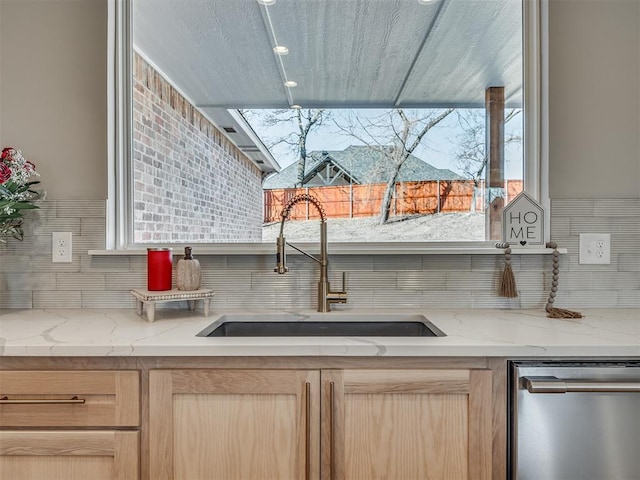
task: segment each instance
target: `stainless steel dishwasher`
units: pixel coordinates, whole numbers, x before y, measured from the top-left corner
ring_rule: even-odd
[[[579,361],[510,361],[509,440],[509,478],[516,480],[640,480],[640,360],[603,362]]]

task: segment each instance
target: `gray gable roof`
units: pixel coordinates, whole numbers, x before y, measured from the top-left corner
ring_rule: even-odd
[[[341,151],[309,152],[305,168],[305,181],[309,180],[324,163],[330,162],[345,171],[355,184],[386,183],[390,177],[392,169],[384,153],[372,147],[366,146],[350,146]],[[411,154],[401,168],[398,182],[437,180],[462,180],[463,177],[448,169],[439,169]],[[294,188],[297,178],[298,162],[295,162],[263,181],[263,189]]]

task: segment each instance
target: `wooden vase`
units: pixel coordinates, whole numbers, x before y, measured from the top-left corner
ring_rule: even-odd
[[[176,285],[178,290],[185,291],[200,290],[201,282],[201,269],[199,261],[192,256],[192,247],[185,247],[185,254],[184,258],[178,261],[176,271]]]

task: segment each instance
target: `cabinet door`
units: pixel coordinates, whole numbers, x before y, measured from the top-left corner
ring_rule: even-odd
[[[0,431],[0,478],[15,480],[130,480],[139,478],[139,433],[130,431],[32,431]]]
[[[195,369],[191,370],[151,370],[149,375],[150,417],[150,475],[154,480],[171,479],[243,480],[260,479],[317,479],[319,475],[319,395],[320,371],[276,370],[233,370]]]
[[[322,479],[404,479],[488,479],[491,475],[491,454],[492,442],[491,419],[491,372],[483,370],[322,370]]]

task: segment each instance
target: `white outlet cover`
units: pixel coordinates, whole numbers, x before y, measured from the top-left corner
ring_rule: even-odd
[[[579,264],[610,264],[610,260],[611,238],[610,234],[580,234],[579,251]]]
[[[72,232],[52,232],[52,263],[72,263]]]

